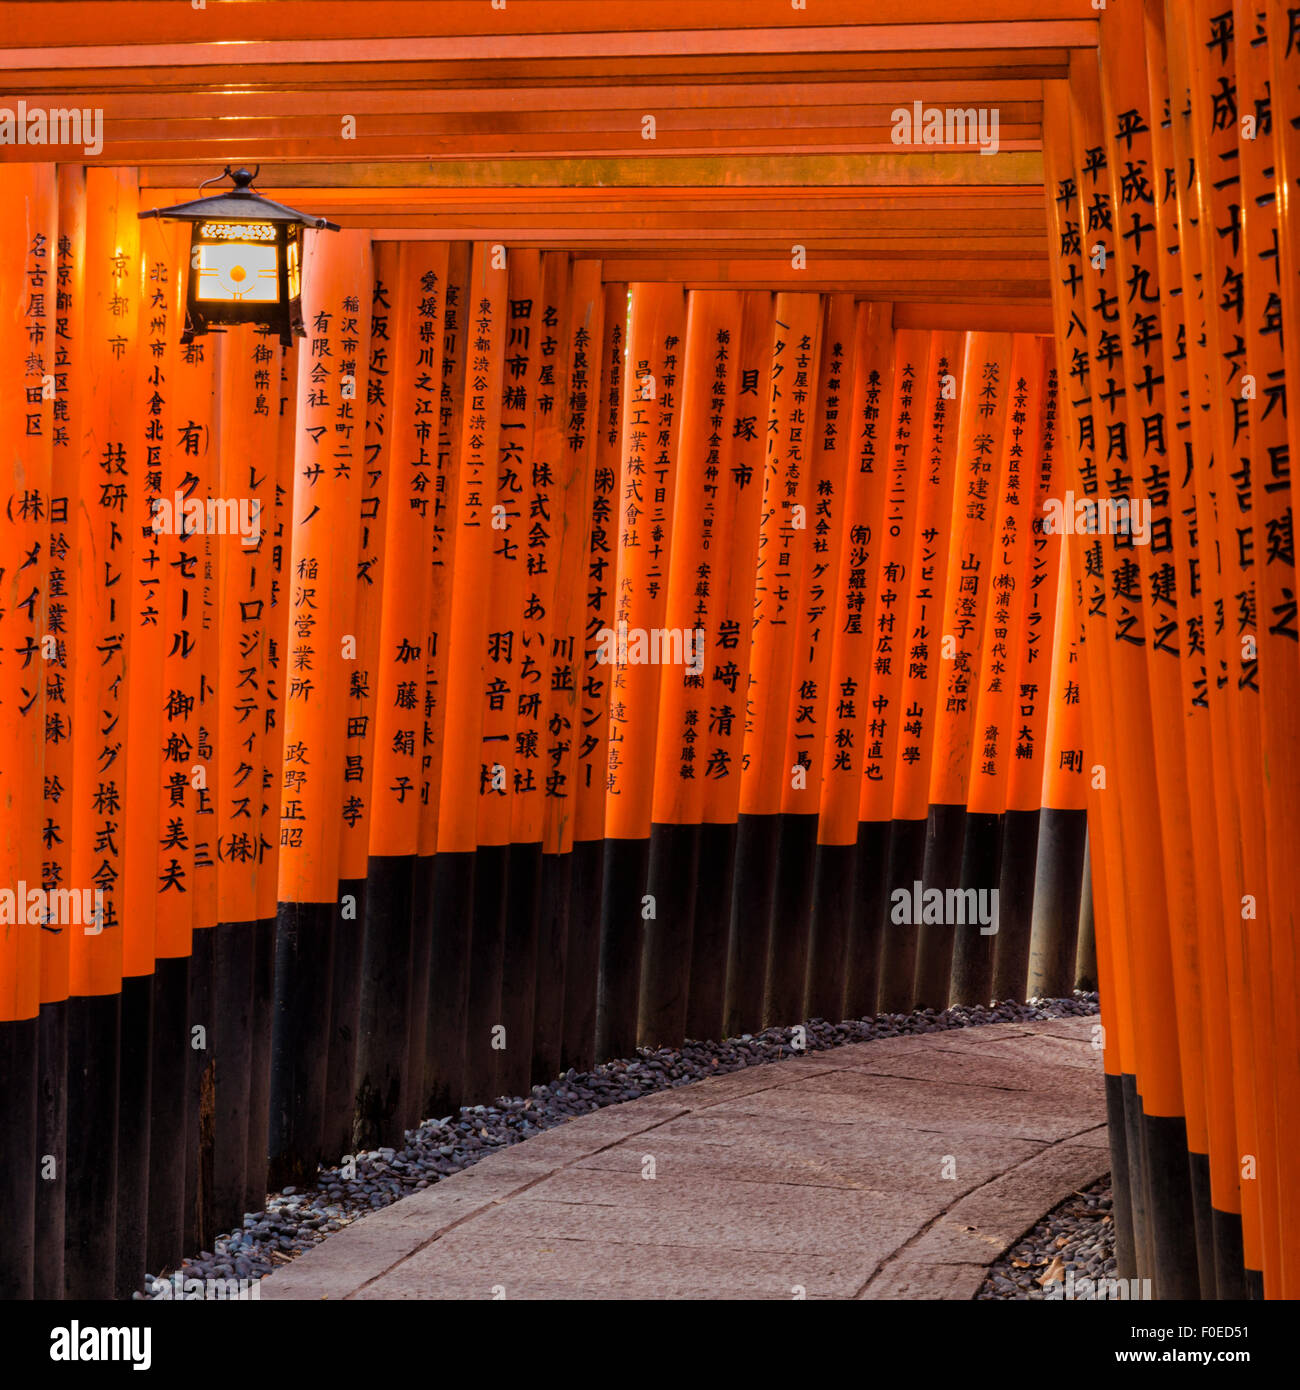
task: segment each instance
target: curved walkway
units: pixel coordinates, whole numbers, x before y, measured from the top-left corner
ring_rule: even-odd
[[[595,1112],[491,1155],[471,1168],[357,1222],[262,1282],[261,1297],[270,1299],[641,1298],[972,1298],[993,1261],[1045,1212],[1109,1170],[1100,1053],[1091,1046],[1095,1017],[996,1025],[863,1043],[714,1078]]]

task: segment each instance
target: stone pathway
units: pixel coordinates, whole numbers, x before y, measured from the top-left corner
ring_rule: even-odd
[[[350,1226],[262,1282],[262,1299],[624,1298],[973,1298],[996,1258],[1066,1196],[1109,1170],[1100,1052],[1091,1047],[1095,1018],[990,1026],[862,1043],[710,1079],[598,1111],[526,1140]]]

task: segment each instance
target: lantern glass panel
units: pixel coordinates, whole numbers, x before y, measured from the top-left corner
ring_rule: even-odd
[[[276,227],[271,223],[212,220],[195,225],[195,239],[193,301],[232,304],[276,304],[279,298]]]
[[[218,244],[201,244],[197,247],[195,297],[199,301],[233,303],[277,303],[279,296],[276,248],[274,244],[255,244],[229,242]]]

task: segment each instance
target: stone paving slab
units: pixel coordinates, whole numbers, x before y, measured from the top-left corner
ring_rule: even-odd
[[[262,1298],[532,1299],[970,1299],[992,1263],[1049,1209],[1108,1170],[1102,1072],[1092,1041],[1092,1018],[942,1032],[854,1045],[675,1088],[582,1117],[491,1155],[470,1168],[352,1224],[262,1282]]]
[[[592,1240],[610,1245],[675,1246],[685,1249],[719,1249],[801,1257],[819,1254],[853,1257],[866,1269],[884,1259],[926,1219],[931,1205],[917,1194],[710,1180],[647,1181],[637,1176],[588,1171],[559,1173],[533,1189],[476,1217],[472,1236],[499,1249],[509,1249],[517,1236]],[[447,1273],[448,1259],[436,1241],[411,1259],[423,1268]]]
[[[949,1181],[949,1196],[968,1191],[1041,1150],[1041,1143],[1002,1137],[964,1136],[958,1144],[947,1136],[904,1131],[898,1136],[882,1136],[868,1151],[854,1126],[827,1126],[820,1132],[815,1150],[809,1148],[806,1128],[798,1126],[779,1128],[758,1116],[731,1117],[716,1114],[692,1116],[646,1137],[643,1149],[623,1144],[579,1161],[576,1168],[632,1173],[643,1172],[645,1156],[654,1158],[657,1182],[711,1176],[739,1182],[762,1182],[897,1191],[918,1190],[933,1182]],[[944,1179],[945,1160],[955,1148],[956,1179]]]
[[[891,1261],[856,1297],[866,1300],[973,1300],[984,1282],[989,1270],[985,1264],[924,1262],[900,1259]]]
[[[487,1247],[468,1229],[455,1232],[446,1240],[445,1263],[407,1261],[392,1277],[366,1287],[355,1296],[359,1299],[575,1299],[854,1299],[861,1285],[860,1265],[850,1256],[830,1254],[794,1255],[693,1246],[610,1244],[603,1241],[521,1237],[506,1250]]]
[[[1110,1170],[1108,1154],[1094,1147],[1068,1142],[1048,1147],[1033,1158],[963,1196],[936,1219],[920,1238],[910,1243],[905,1252],[906,1259],[924,1262],[948,1262],[991,1263],[1025,1231],[1023,1213],[1027,1205],[1045,1213],[1070,1191],[1091,1184]]]
[[[1023,1060],[1030,1069],[1043,1064],[1074,1067],[1101,1071],[1103,1063],[1101,1051],[1090,1046],[1080,1050],[1078,1040],[1050,1035],[986,1041],[966,1034],[983,1030],[954,1031],[946,1036],[944,1043],[938,1050],[945,1055],[983,1056],[1005,1061],[1014,1057]]]
[[[947,1082],[921,1081],[853,1070],[810,1077],[795,1087],[779,1087],[756,1096],[721,1103],[717,1113],[764,1113],[801,1121],[811,1127],[822,1124],[862,1127],[934,1128],[946,1133],[1005,1134],[1054,1142],[1073,1135],[1083,1127],[1072,1095],[951,1084]],[[917,1113],[918,1090],[926,1096],[926,1113]],[[1087,1073],[1082,1073],[1080,1091],[1087,1088]]]
[[[872,1063],[881,1058],[910,1054],[915,1051],[917,1042],[922,1040],[926,1048],[938,1046],[945,1040],[963,1037],[978,1032],[984,1043],[1035,1036],[1027,1030],[1042,1025],[1030,1024],[996,1024],[967,1029],[945,1029],[926,1034],[900,1036],[859,1043],[848,1044],[813,1056],[822,1059],[834,1058],[835,1069],[853,1066],[865,1061]]]
[[[856,1064],[844,1070],[905,1079],[936,1081],[951,1085],[976,1085],[1000,1090],[1071,1091],[1077,1084],[1077,1067],[1058,1064],[1053,1056],[1048,1061],[1026,1057],[1023,1051],[995,1051],[1010,1044],[990,1044],[989,1050],[980,1052],[954,1049],[936,1049]]]
[[[1100,1026],[1100,1017],[1095,1016],[1051,1019],[1026,1025],[1037,1036],[1057,1036],[1071,1040],[1091,1036],[1095,1029]]]

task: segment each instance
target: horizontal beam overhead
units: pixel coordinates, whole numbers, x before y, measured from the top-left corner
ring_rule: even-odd
[[[128,4],[38,1],[5,5],[0,106],[84,107],[102,113],[102,146],[6,145],[4,158],[139,167],[143,207],[183,201],[225,164],[261,165],[258,186],[267,196],[393,240],[483,240],[558,249],[602,260],[611,279],[634,274],[692,285],[852,288],[858,295],[975,304],[1047,298],[1042,149],[1044,86],[1064,79],[1073,53],[1096,47],[1099,26],[1092,0],[993,0],[960,15],[949,0],[674,0],[625,7],[602,0],[401,0],[209,0],[199,9],[176,0],[134,0]],[[945,131],[946,144],[899,143],[898,111],[921,107],[984,114],[985,127]],[[809,258],[803,270],[791,266],[795,246]],[[997,113],[997,153],[988,121]]]
[[[85,2],[6,3],[9,32],[33,47],[226,41],[282,40],[306,33],[332,39],[421,36],[457,36],[626,32],[644,28],[649,18],[662,28],[704,30],[760,28],[781,30],[861,24],[866,7],[861,0],[812,0],[812,7],[797,8],[787,0],[656,0],[653,7],[612,5],[606,0],[507,0],[503,8],[494,8],[482,0],[390,0],[386,3],[352,0],[280,0],[276,3],[231,3],[227,0],[210,0],[201,10],[177,0],[131,0],[128,17],[120,0]],[[1072,21],[1090,23],[1095,45],[1097,13],[1090,0],[983,0],[979,18],[1034,27],[1043,22]],[[870,0],[870,18],[880,25],[952,25],[952,0]]]
[[[470,61],[617,58],[789,55],[793,54],[922,53],[958,50],[1015,53],[1025,49],[1095,47],[1096,21],[987,22],[976,21],[938,25],[888,24],[736,29],[696,29],[582,32],[558,34],[491,34],[385,37],[366,40],[367,56],[373,61]],[[241,67],[256,68],[267,65],[326,64],[354,59],[357,47],[352,39],[294,37],[282,40],[242,42],[237,53],[222,52],[228,41],[85,45],[42,48],[0,48],[0,68],[18,71],[29,68],[119,69],[123,67],[180,69],[224,64],[235,58]]]
[[[225,135],[199,122],[198,132],[188,140],[164,143],[116,138],[110,126],[101,151],[90,161],[101,164],[157,163],[182,154],[187,161],[210,150],[209,159],[219,167],[225,163],[266,163],[275,157],[353,164],[368,153],[377,159],[403,156],[412,161],[435,158],[459,160],[467,140],[457,135],[361,136],[343,143],[337,136],[313,140],[290,136],[252,138],[242,133]],[[743,152],[743,157],[785,157],[811,150],[848,155],[887,155],[897,152],[886,131],[843,130],[790,132],[756,131],[725,141],[702,142],[698,134],[661,131],[658,145],[676,156],[709,158],[722,147]],[[551,160],[603,160],[642,142],[626,133],[594,133],[566,138],[540,135],[498,135],[477,137],[472,143],[487,157],[547,158]],[[1003,134],[1001,146],[1004,151],[1038,153],[1037,131],[1013,129]],[[50,152],[41,146],[14,151],[17,161],[47,161]],[[979,153],[978,146],[969,144],[953,148],[953,153]]]
[[[887,153],[859,154],[660,156],[621,155],[598,158],[551,160],[525,159],[443,160],[421,163],[394,161],[264,164],[260,185],[304,189],[341,184],[409,188],[602,188],[631,186],[653,190],[661,186],[709,188],[739,187],[792,189],[830,186],[883,188],[957,186],[985,189],[1001,186],[1042,188],[1042,159],[1039,151],[1004,152],[993,159],[974,152],[900,152],[896,149]],[[214,172],[210,164],[183,164],[167,171],[167,185],[193,188]]]
[[[478,112],[683,111],[703,114],[729,107],[765,108],[775,119],[780,112],[796,113],[802,107],[843,109],[858,106],[895,110],[900,104],[910,108],[917,95],[915,83],[894,79],[772,83],[724,81],[716,77],[708,82],[652,83],[633,80],[614,84],[406,89],[381,86],[343,90],[312,88],[296,90],[246,89],[188,93],[151,89],[85,90],[79,94],[83,102],[104,108],[106,118],[155,119],[175,118],[200,119],[210,115],[257,117],[298,116],[307,111],[332,115],[440,112],[469,115]],[[1030,79],[943,80],[927,82],[924,93],[926,103],[968,107],[997,103],[1003,111],[1013,105],[1041,119],[1042,83]]]
[[[848,79],[908,82],[923,96],[925,83],[938,79],[950,82],[1066,80],[1070,49],[1054,48],[1006,52],[864,53],[786,54],[777,61],[757,56],[616,59],[598,58],[534,61],[415,61],[367,62],[356,55],[365,51],[360,45],[349,61],[312,64],[286,64],[244,69],[214,62],[205,67],[171,68],[0,67],[9,95],[20,96],[39,91],[65,98],[76,93],[103,91],[210,92],[233,86],[246,90],[349,91],[369,88],[462,90],[474,86],[505,90],[516,86],[535,87],[541,82],[567,86],[579,81],[593,85],[618,85],[630,78],[647,83],[713,82],[721,86],[770,78],[774,83],[831,82]]]

